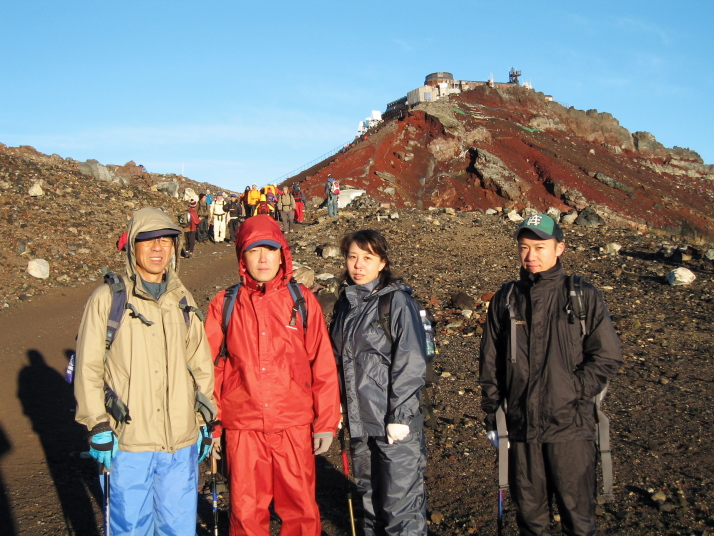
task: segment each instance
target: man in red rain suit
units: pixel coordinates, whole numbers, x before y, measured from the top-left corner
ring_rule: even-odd
[[[308,288],[300,287],[307,311],[306,328],[300,314],[291,322],[295,302],[287,285],[293,276],[291,252],[278,223],[271,216],[259,215],[245,221],[237,233],[236,246],[241,282],[225,335],[226,357],[220,356],[224,337],[222,326],[225,290],[216,295],[209,306],[206,329],[215,361],[215,393],[219,419],[225,434],[225,452],[231,488],[230,535],[268,536],[270,520],[269,507],[271,500],[282,521],[281,536],[319,536],[321,532],[320,516],[315,497],[315,455],[328,451],[339,422],[339,387],[334,356],[320,305]],[[222,432],[220,426],[214,433],[214,437]]]

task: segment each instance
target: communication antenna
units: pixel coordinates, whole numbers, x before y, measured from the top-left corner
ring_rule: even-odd
[[[517,79],[521,76],[521,72],[516,70],[512,67],[509,73],[509,83],[517,85],[519,85],[519,80]]]

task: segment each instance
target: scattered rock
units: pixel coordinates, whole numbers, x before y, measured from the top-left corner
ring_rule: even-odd
[[[333,245],[323,246],[321,256],[326,259],[329,258],[340,258],[341,256],[340,248]]]
[[[561,216],[560,223],[569,225],[574,223],[577,219],[579,215],[577,211],[571,211],[566,214]]]
[[[695,274],[690,270],[684,267],[680,267],[671,271],[667,276],[667,280],[669,284],[674,286],[691,284],[696,278]]]
[[[29,197],[39,197],[44,195],[44,192],[42,188],[38,182],[35,182],[31,187],[28,192]]]
[[[27,272],[32,276],[39,279],[48,279],[50,272],[50,268],[49,264],[46,260],[42,259],[34,259],[30,260],[27,266]]]
[[[611,242],[606,245],[603,252],[609,255],[614,255],[618,254],[622,247],[619,243]]]

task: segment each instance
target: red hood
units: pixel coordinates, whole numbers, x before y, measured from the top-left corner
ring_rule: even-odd
[[[257,288],[257,283],[248,273],[242,257],[245,248],[259,240],[271,240],[277,242],[281,245],[283,261],[277,276],[270,282],[266,283],[266,289],[283,285],[292,278],[293,271],[291,251],[278,222],[269,215],[257,215],[248,218],[243,222],[236,237],[236,251],[239,268],[239,274],[246,285],[252,288]]]

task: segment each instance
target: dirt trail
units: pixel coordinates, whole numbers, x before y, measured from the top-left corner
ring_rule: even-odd
[[[73,422],[73,397],[70,386],[64,382],[64,373],[69,355],[73,349],[84,304],[99,281],[78,288],[53,289],[44,295],[0,313],[0,437],[0,532],[5,535],[30,536],[42,534],[98,534],[99,516],[92,464],[78,458],[78,453],[86,449],[83,428]],[[196,258],[181,263],[181,278],[202,307],[207,299],[235,275],[235,257],[233,248],[215,245],[202,245]]]

